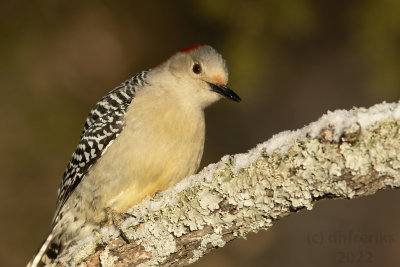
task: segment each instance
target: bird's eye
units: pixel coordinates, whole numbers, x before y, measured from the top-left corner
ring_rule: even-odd
[[[200,74],[202,72],[202,68],[201,68],[200,64],[194,64],[192,70],[195,74]]]

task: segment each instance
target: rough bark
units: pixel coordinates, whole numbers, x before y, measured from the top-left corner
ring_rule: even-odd
[[[114,227],[105,227],[99,232],[67,250],[59,259],[58,265],[107,266],[183,266],[194,262],[215,248],[222,247],[231,240],[272,226],[275,221],[292,214],[304,208],[310,210],[317,201],[328,198],[352,199],[357,197],[371,195],[382,189],[400,188],[400,104],[380,104],[368,109],[355,109],[348,111],[335,111],[324,116],[319,120],[297,131],[281,133],[248,153],[223,157],[220,162],[209,166],[195,176],[189,177],[173,188],[167,191],[148,198],[131,209],[128,216],[121,223],[121,227],[131,243],[125,242]]]

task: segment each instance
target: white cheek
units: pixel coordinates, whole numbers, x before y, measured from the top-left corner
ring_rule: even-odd
[[[202,101],[201,102],[203,108],[204,108],[214,103],[222,98],[222,97],[220,94],[213,92],[209,90],[203,90],[201,98]]]

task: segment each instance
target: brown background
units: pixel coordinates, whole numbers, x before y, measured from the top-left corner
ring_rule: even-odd
[[[1,1],[0,6],[0,215],[0,266],[23,266],[35,251],[46,234],[55,208],[56,192],[66,165],[77,143],[84,120],[89,110],[101,96],[133,74],[158,64],[176,51],[192,44],[205,43],[212,45],[226,57],[230,71],[230,86],[244,99],[240,104],[224,101],[207,110],[207,136],[203,166],[216,161],[223,155],[244,152],[282,130],[296,129],[316,119],[328,110],[348,109],[354,106],[367,106],[384,101],[398,101],[400,93],[400,1],[347,0],[325,1],[312,0],[274,1],[127,1],[46,1]],[[250,235],[247,241],[237,240],[200,260],[196,266],[400,266],[400,190],[388,190],[367,198],[349,201],[335,200],[320,202],[314,209],[280,221],[268,231]]]

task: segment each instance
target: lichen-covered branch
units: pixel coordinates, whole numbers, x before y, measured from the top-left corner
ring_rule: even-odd
[[[383,103],[367,109],[342,110],[330,112],[317,121],[300,130],[281,133],[245,154],[223,157],[221,161],[206,168],[195,176],[190,177],[167,191],[148,198],[132,208],[121,223],[121,227],[131,243],[126,243],[119,235],[119,231],[113,226],[105,227],[91,237],[68,249],[59,259],[59,265],[108,266],[182,266],[192,263],[215,248],[222,247],[231,240],[272,226],[275,221],[305,208],[310,210],[317,201],[326,198],[338,198],[347,199],[374,194],[380,189],[400,188],[400,103],[388,104]]]

